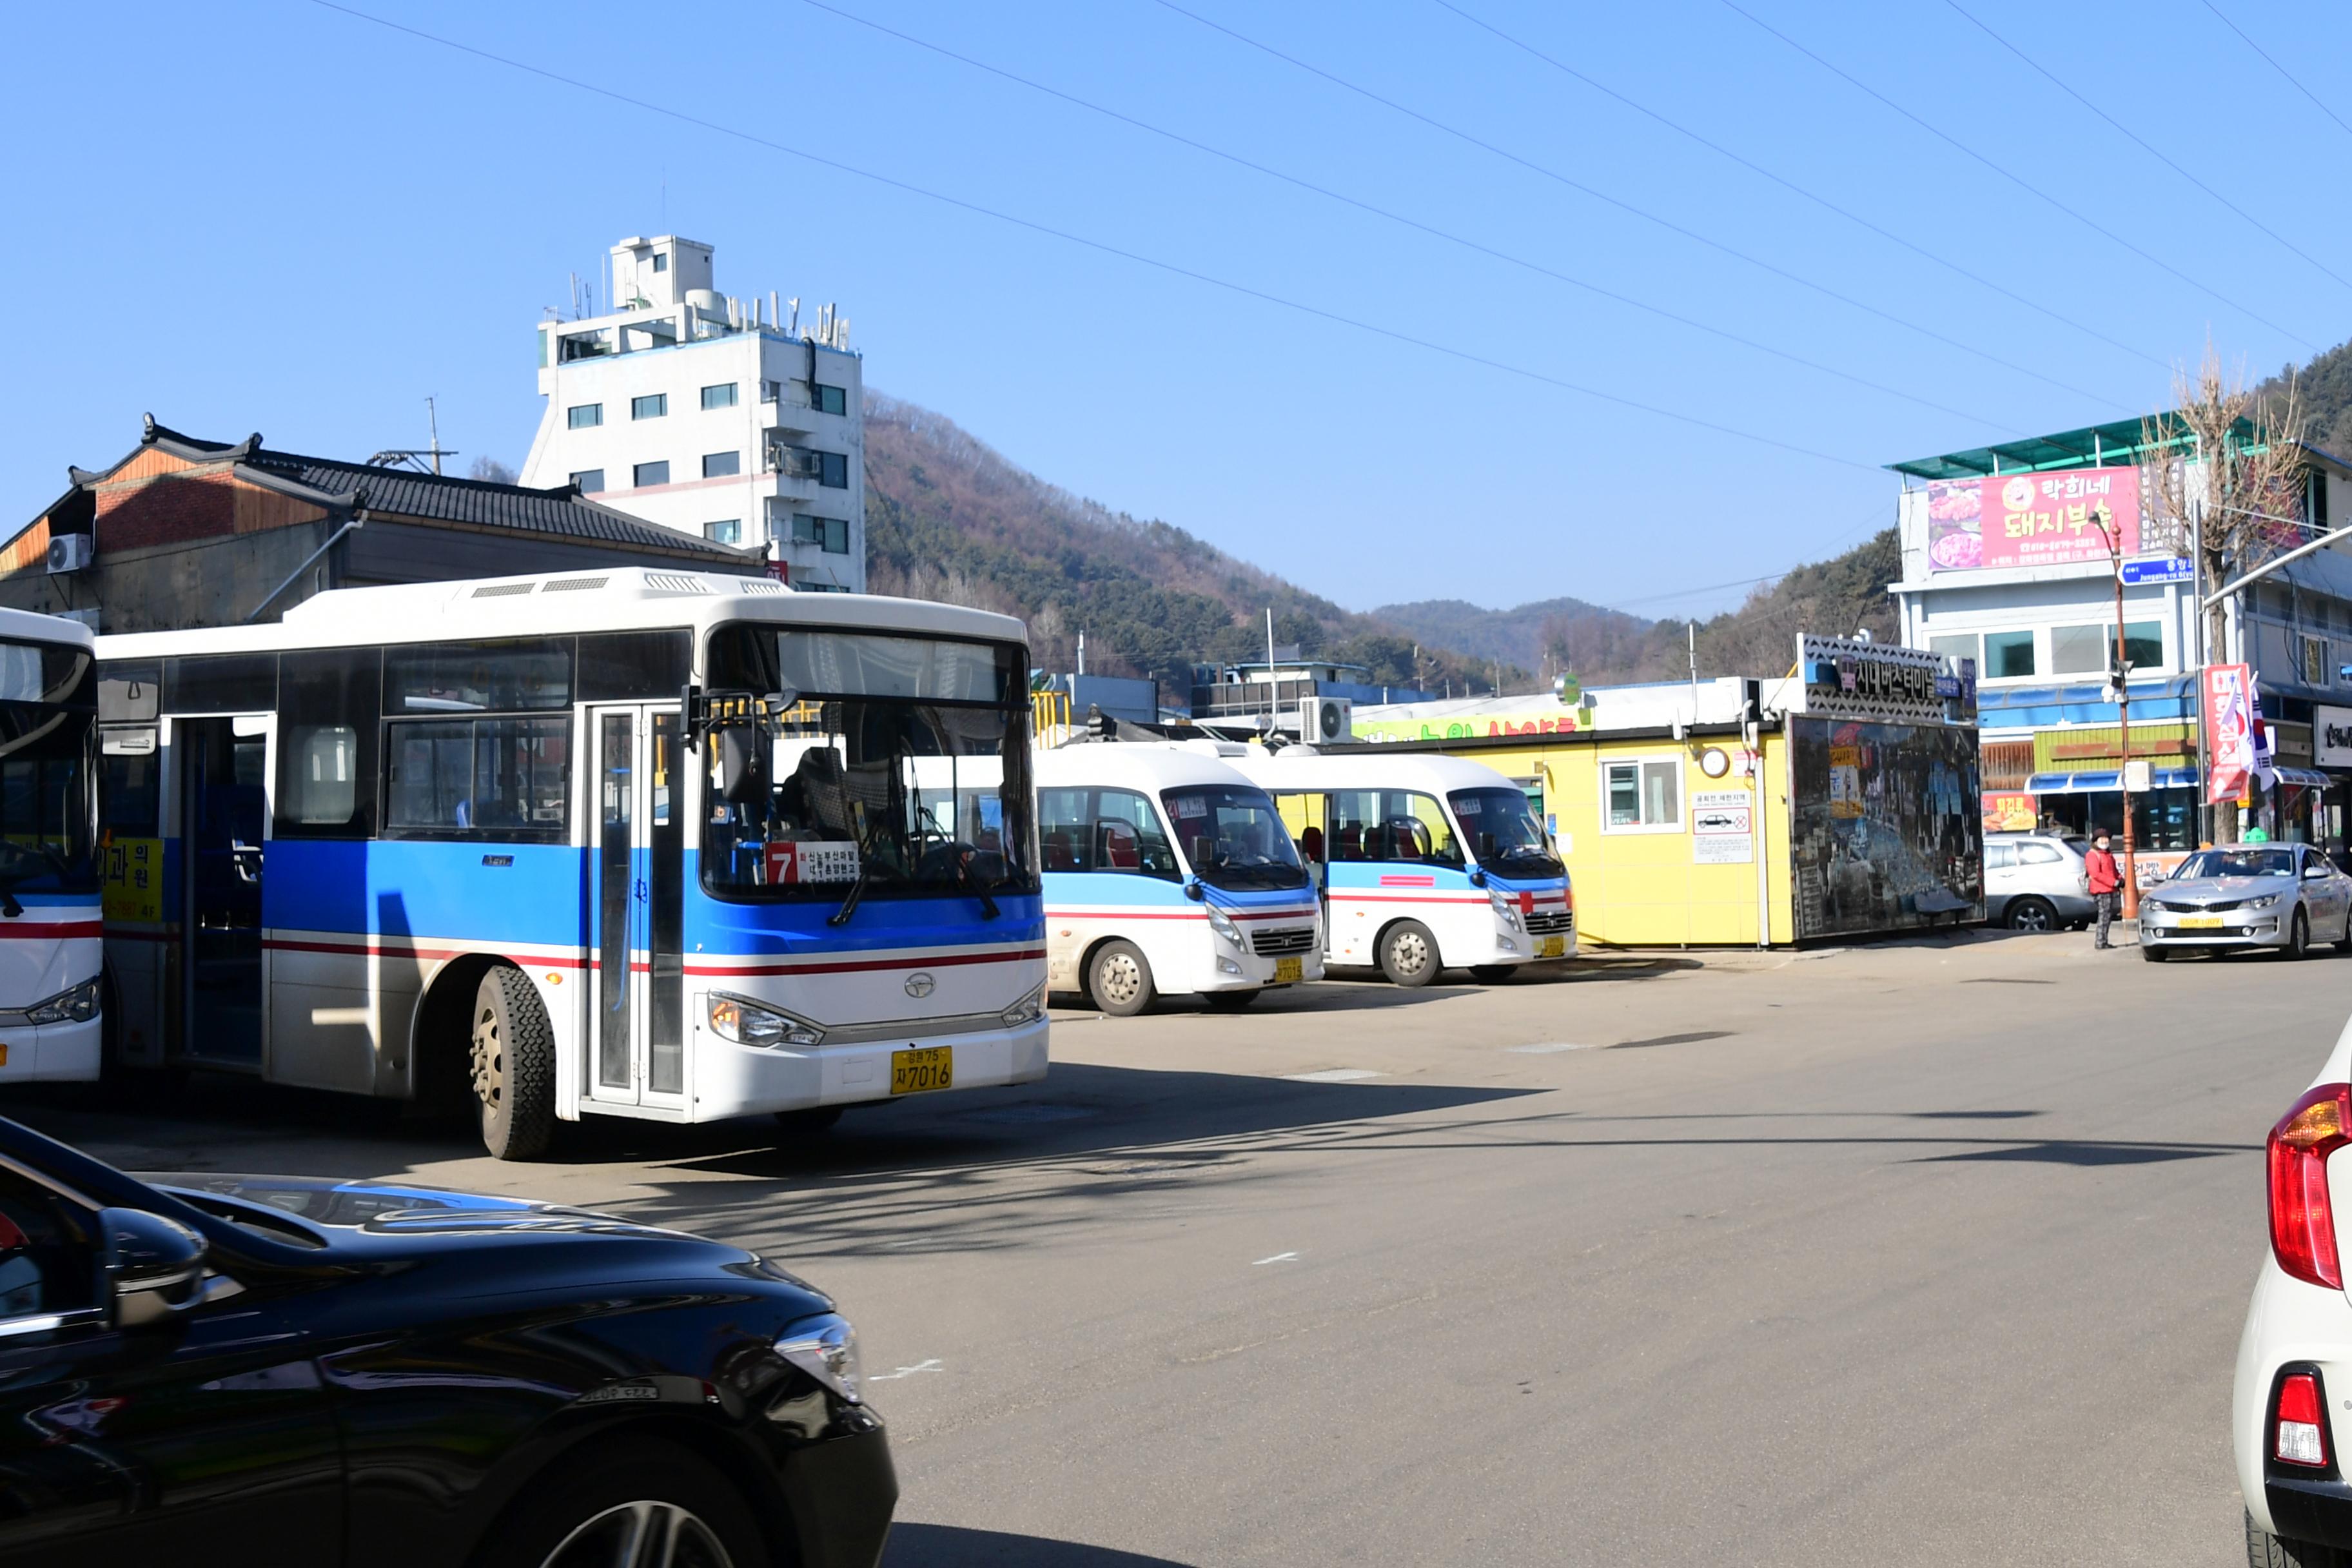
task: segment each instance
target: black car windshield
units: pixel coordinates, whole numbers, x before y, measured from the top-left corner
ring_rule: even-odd
[[[790,696],[775,735],[740,726],[731,742],[716,730],[704,747],[710,785],[703,876],[712,891],[732,897],[840,902],[862,879],[868,897],[1035,891],[1025,658],[1020,647],[905,636],[736,624],[714,630],[707,669],[711,695]],[[719,759],[729,749],[755,757],[752,774],[723,794]]]
[[[1308,878],[1271,797],[1253,786],[1206,785],[1164,791],[1161,797],[1179,846],[1201,881],[1225,890],[1275,890],[1304,888]]]
[[[95,885],[96,870],[91,859],[91,750],[95,730],[97,696],[92,658],[87,651],[56,644],[0,640],[0,889],[84,890]]]
[[[2292,851],[2285,848],[2235,847],[2202,850],[2189,857],[2174,876],[2180,880],[2229,877],[2289,877],[2294,874]]]
[[[1499,786],[1452,792],[1447,799],[1478,862],[1506,876],[1549,879],[1565,873],[1523,792]]]

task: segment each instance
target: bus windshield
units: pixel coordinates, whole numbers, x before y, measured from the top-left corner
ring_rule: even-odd
[[[854,887],[868,897],[978,895],[1036,891],[1028,751],[1025,656],[1017,646],[736,623],[714,630],[707,668],[711,694],[786,695],[780,732],[764,742],[763,768],[724,793],[719,769],[723,742],[716,732],[703,744],[711,784],[702,870],[713,893],[739,898],[845,901]]]
[[[1208,785],[1166,790],[1161,797],[1179,844],[1201,881],[1226,890],[1272,890],[1301,889],[1308,882],[1306,872],[1272,799],[1255,787]]]
[[[1543,878],[1563,876],[1564,869],[1522,791],[1499,787],[1451,792],[1447,798],[1478,862],[1505,876]]]
[[[91,855],[91,751],[96,720],[96,685],[92,657],[86,650],[53,644],[0,638],[0,890],[87,890],[96,885]]]

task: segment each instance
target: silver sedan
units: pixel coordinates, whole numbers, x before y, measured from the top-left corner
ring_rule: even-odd
[[[2336,942],[2340,951],[2352,952],[2352,879],[2340,873],[2324,855],[2305,845],[2228,846],[2193,853],[2171,878],[2147,889],[2140,900],[2139,939],[2143,958],[2158,963],[2182,948],[2272,948],[2290,958],[2301,958],[2314,941]]]

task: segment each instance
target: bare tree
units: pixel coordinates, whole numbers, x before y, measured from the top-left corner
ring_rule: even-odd
[[[2185,555],[2194,553],[2209,593],[2299,543],[2307,463],[2301,446],[2305,417],[2293,375],[2261,399],[2242,371],[2228,374],[2210,342],[2196,373],[2176,367],[2171,412],[2143,421],[2140,468],[2147,540]],[[2219,602],[2208,612],[2206,644],[2211,657],[2224,657],[2227,605]],[[2215,838],[2221,843],[2237,840],[2237,806],[2227,802],[2216,810]]]
[[[511,485],[517,482],[516,470],[496,458],[484,454],[475,458],[468,470],[468,477],[475,480],[501,484]]]

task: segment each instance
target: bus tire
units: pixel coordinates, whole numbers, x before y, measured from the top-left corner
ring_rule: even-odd
[[[1259,990],[1235,990],[1231,991],[1202,993],[1203,1001],[1210,1011],[1225,1013],[1236,1013],[1245,1010],[1254,1005],[1264,993]]]
[[[1495,984],[1510,980],[1517,974],[1518,966],[1511,964],[1470,965],[1468,972],[1473,979],[1483,984]]]
[[[494,1157],[504,1160],[530,1160],[545,1152],[553,1133],[555,1063],[551,1027],[536,991],[520,970],[501,963],[486,971],[477,989],[469,1037],[469,1069],[483,1143]]]
[[[1146,1012],[1157,996],[1150,963],[1134,943],[1116,939],[1097,949],[1089,963],[1087,972],[1088,994],[1094,1005],[1104,1014],[1123,1018]]]
[[[1442,968],[1438,947],[1430,930],[1416,921],[1400,921],[1387,929],[1380,939],[1378,953],[1380,966],[1391,983],[1406,987],[1423,987],[1437,979]]]

